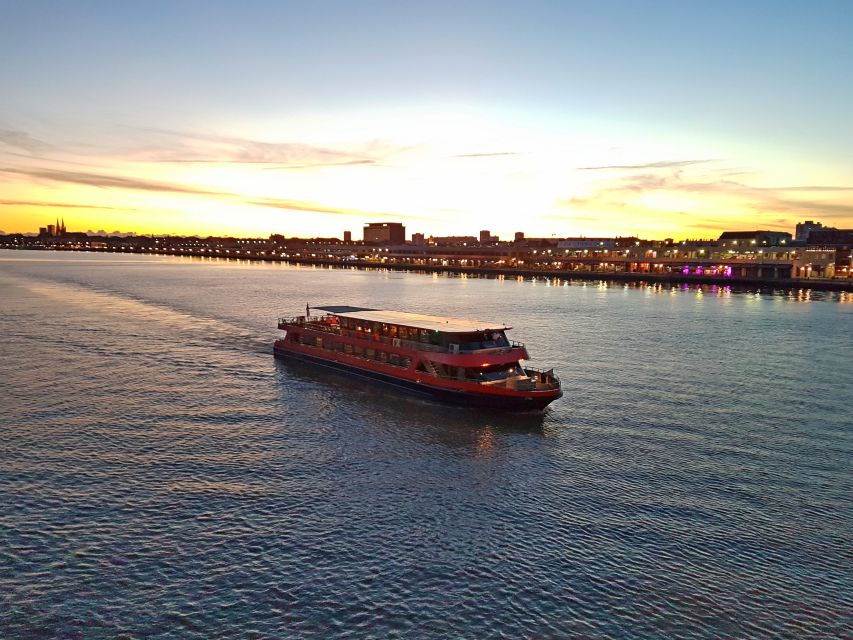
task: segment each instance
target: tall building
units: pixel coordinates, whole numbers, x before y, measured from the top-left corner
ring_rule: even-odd
[[[364,226],[364,242],[371,244],[391,244],[393,245],[405,243],[405,226],[401,223],[369,223]]]
[[[351,231],[344,231],[343,234],[343,241],[346,243],[351,243],[352,241],[352,235]]]
[[[425,237],[423,233],[412,233],[412,244],[419,246],[425,245]]]
[[[519,232],[515,232],[514,239],[515,242],[519,242],[524,240],[524,232],[518,231]]]
[[[481,230],[479,234],[479,243],[484,244],[499,243],[499,237],[491,234],[490,230]]]
[[[823,228],[822,223],[807,220],[807,221],[797,224],[795,228],[795,239],[799,241],[808,242],[810,233],[814,230],[818,230]]]

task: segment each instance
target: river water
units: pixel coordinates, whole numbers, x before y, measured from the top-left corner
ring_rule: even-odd
[[[498,279],[141,256],[4,251],[0,261],[0,638],[568,638],[849,637],[853,613],[853,295],[844,294]],[[511,338],[525,342],[537,367],[556,369],[566,394],[542,414],[503,414],[439,405],[314,367],[275,360],[271,354],[277,316],[301,313],[307,303],[367,306],[507,322]]]

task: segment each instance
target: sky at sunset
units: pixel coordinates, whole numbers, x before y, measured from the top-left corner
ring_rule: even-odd
[[[651,238],[710,238],[727,229],[793,230],[795,223],[810,218],[842,229],[853,225],[853,1],[720,1],[403,2],[167,1],[129,2],[0,0],[0,231],[32,232],[59,217],[70,229],[243,236],[340,236],[347,229],[358,239],[366,222],[402,221],[410,233],[473,235],[486,228],[506,239],[520,229],[530,236],[635,235]]]

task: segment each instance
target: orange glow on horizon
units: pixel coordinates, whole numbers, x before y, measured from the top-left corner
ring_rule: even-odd
[[[807,218],[835,226],[853,226],[853,217],[843,209],[844,186],[813,187],[785,180],[795,175],[817,185],[838,177],[813,165],[803,172],[784,164],[734,177],[727,162],[702,158],[715,155],[714,150],[669,148],[635,140],[636,149],[608,152],[609,141],[498,127],[492,123],[480,131],[466,118],[448,119],[441,130],[437,121],[429,144],[405,138],[401,123],[387,122],[391,134],[400,134],[400,142],[364,143],[324,141],[312,144],[263,147],[234,138],[182,142],[199,148],[156,149],[94,158],[75,151],[24,160],[0,153],[0,231],[30,233],[58,218],[64,218],[70,231],[117,231],[144,234],[266,236],[275,233],[291,236],[341,237],[346,229],[359,239],[362,225],[372,221],[402,221],[408,231],[432,235],[476,235],[482,228],[509,240],[517,230],[530,237],[625,236],[689,238],[716,237],[721,231],[756,228],[793,231],[794,224]],[[189,160],[171,159],[183,152]]]

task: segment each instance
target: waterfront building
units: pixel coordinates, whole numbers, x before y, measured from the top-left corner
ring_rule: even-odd
[[[473,236],[431,236],[428,243],[435,246],[469,246],[477,244],[477,238]]]
[[[766,230],[758,230],[754,231],[727,231],[722,233],[719,239],[720,245],[725,247],[750,246],[772,246],[788,244],[793,239],[790,233],[786,232],[778,232]]]
[[[834,278],[836,274],[836,251],[833,249],[828,249],[816,247],[807,247],[797,251],[794,255],[792,261],[792,276],[799,278]]]
[[[412,244],[414,245],[421,246],[425,245],[425,235],[422,233],[412,233]]]
[[[405,226],[401,223],[391,222],[393,223],[369,223],[364,226],[364,231],[363,238],[365,243],[374,244],[389,244],[396,245],[405,243]]]
[[[812,229],[809,235],[809,244],[812,245],[830,246],[835,247],[853,248],[853,229],[839,229],[832,227],[822,227]]]
[[[612,249],[616,247],[616,241],[612,238],[587,238],[582,237],[578,238],[568,238],[558,241],[557,249],[570,250],[597,249]]]

